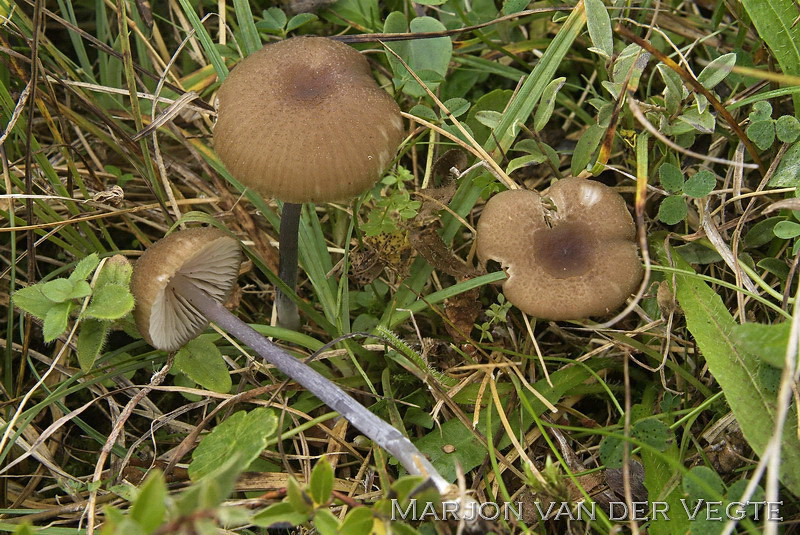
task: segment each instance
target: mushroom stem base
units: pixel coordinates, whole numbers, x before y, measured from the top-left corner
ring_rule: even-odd
[[[279,278],[295,292],[297,282],[298,262],[298,240],[299,222],[302,210],[302,204],[284,203],[282,208],[279,238]],[[287,329],[296,330],[300,328],[300,321],[297,304],[288,296],[278,289],[276,301],[278,325]]]
[[[306,364],[292,356],[269,341],[247,324],[229,312],[226,308],[199,289],[189,279],[177,274],[172,281],[173,288],[208,319],[227,332],[233,335],[250,347],[266,361],[301,385],[342,416],[361,432],[396,458],[409,473],[429,477],[442,495],[448,492],[451,486],[415,446],[412,442],[395,428],[371,412],[336,385]]]

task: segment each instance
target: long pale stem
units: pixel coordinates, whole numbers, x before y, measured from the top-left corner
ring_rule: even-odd
[[[299,224],[302,208],[302,204],[284,203],[281,216],[281,222],[279,236],[279,278],[294,291],[297,283],[298,261],[298,238]],[[301,326],[297,306],[289,296],[278,290],[276,297],[278,324],[282,327],[289,329],[296,330]]]
[[[413,443],[395,428],[371,412],[339,387],[307,365],[278,347],[231,313],[221,304],[211,298],[185,277],[177,274],[172,281],[173,288],[208,319],[249,346],[266,361],[301,385],[342,416],[361,432],[396,458],[409,473],[430,477],[440,493],[444,494],[450,486]]]

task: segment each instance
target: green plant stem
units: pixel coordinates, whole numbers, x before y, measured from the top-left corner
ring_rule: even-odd
[[[289,354],[262,336],[247,324],[232,314],[222,305],[197,288],[188,278],[176,274],[172,282],[173,288],[208,319],[249,346],[266,361],[273,365],[280,371],[294,380],[347,420],[361,432],[396,458],[409,473],[429,477],[442,495],[449,490],[450,485],[407,437],[351,397],[338,386],[304,363]]]
[[[283,203],[279,239],[279,277],[293,292],[296,288],[298,265],[298,242],[299,222],[302,210],[302,204]],[[276,302],[278,321],[278,325],[288,329],[297,330],[300,326],[300,320],[297,306],[293,300],[283,292],[278,289],[276,297]]]

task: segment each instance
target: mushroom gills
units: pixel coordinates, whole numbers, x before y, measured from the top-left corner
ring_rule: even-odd
[[[227,237],[210,241],[196,252],[175,274],[169,282],[165,291],[159,294],[154,300],[149,328],[151,338],[168,347],[180,347],[206,326],[208,322],[203,315],[184,298],[176,294],[173,287],[176,276],[181,275],[190,281],[192,285],[217,300],[223,300],[232,287],[238,273],[239,258],[241,254],[238,242]]]
[[[299,384],[349,421],[356,428],[395,457],[408,472],[428,477],[441,493],[447,493],[451,486],[406,436],[359,403],[334,383],[309,366],[272,343],[224,307],[223,302],[237,279],[242,258],[239,242],[224,232],[214,228],[194,228],[176,232],[153,245],[139,259],[134,268],[131,285],[136,301],[134,315],[138,328],[153,346],[164,351],[174,351],[199,334],[208,323],[212,322],[250,347],[267,362]]]

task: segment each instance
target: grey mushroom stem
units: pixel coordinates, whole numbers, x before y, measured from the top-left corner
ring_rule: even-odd
[[[299,204],[284,202],[282,210],[279,237],[279,278],[294,291],[296,289],[298,268],[298,242],[299,222],[303,206]],[[300,319],[296,303],[279,289],[276,296],[276,302],[278,325],[291,330],[298,330],[300,326]]]
[[[409,473],[430,478],[440,493],[445,494],[451,486],[415,446],[412,442],[395,428],[371,412],[332,382],[301,361],[293,357],[269,341],[193,284],[190,279],[178,274],[173,278],[171,285],[174,291],[186,300],[209,320],[250,347],[266,361],[301,385],[342,416],[361,432],[396,458]]]

